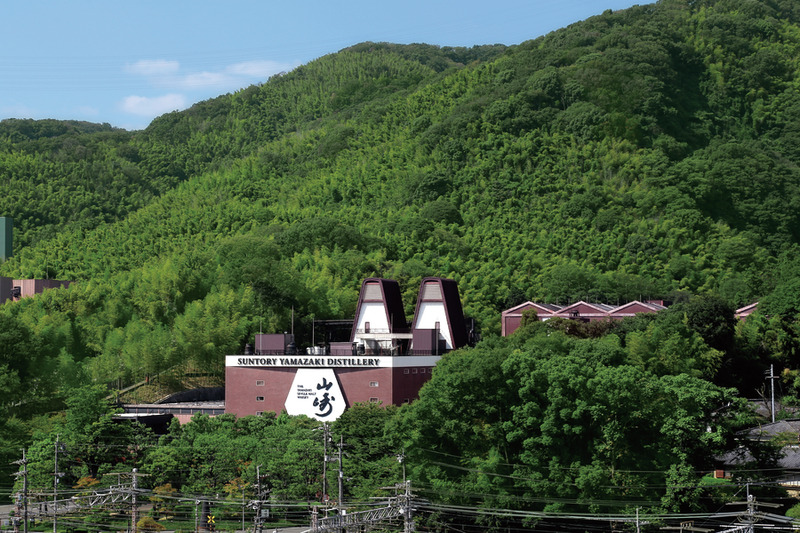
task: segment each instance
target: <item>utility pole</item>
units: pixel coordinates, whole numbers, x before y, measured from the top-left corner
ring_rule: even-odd
[[[339,514],[343,516],[344,514],[343,489],[343,446],[344,448],[343,440],[343,436],[340,436],[339,450],[338,455],[338,490]]]
[[[23,532],[28,533],[28,487],[27,466],[26,451],[23,447],[22,452],[22,459],[14,462],[13,464],[17,464],[23,467],[21,471],[15,474],[15,476],[23,475],[23,493],[22,497],[23,513]],[[14,531],[18,531],[17,527]]]
[[[327,449],[328,450],[327,444],[329,439],[329,427],[327,422],[323,422],[323,465],[322,488],[322,499],[326,507],[326,512],[329,499],[328,495],[327,464],[329,460]]]
[[[134,468],[132,470],[132,475],[131,512],[131,532],[134,533],[136,532],[138,514],[137,503],[137,497],[138,481],[138,469]]]
[[[775,420],[775,388],[774,383],[777,378],[774,374],[774,364],[771,364],[768,378],[766,378],[770,380],[771,390],[771,420],[774,424]]]
[[[57,434],[56,441],[54,447],[55,452],[54,455],[54,482],[53,505],[53,533],[57,533],[57,491],[60,475],[58,467],[58,457],[60,445],[59,439],[60,435]]]
[[[404,533],[413,533],[414,529],[414,524],[413,522],[411,500],[412,502],[411,493],[411,485],[410,481],[404,481],[405,492],[404,495],[404,504],[405,508],[403,513],[404,519]]]
[[[265,500],[265,496],[270,493],[270,489],[267,487],[262,487],[260,469],[261,465],[257,465],[256,470],[256,492],[254,506],[256,511],[256,515],[254,520],[256,533],[261,533],[263,527],[264,515],[264,511],[262,506]]]
[[[23,471],[23,532],[28,533],[28,525],[29,521],[28,516],[28,485],[27,466],[24,466]],[[23,448],[23,465],[27,465],[27,460],[25,456],[25,451]]]
[[[740,522],[744,523],[746,528],[749,533],[753,533],[755,524],[763,515],[756,510],[760,506],[776,508],[780,508],[780,505],[771,503],[761,502],[757,502],[755,496],[750,494],[749,487],[750,483],[746,483],[746,501],[738,502],[731,502],[725,505],[746,505],[747,509],[739,518]]]
[[[404,529],[404,533],[412,533],[414,529],[411,504],[411,482],[406,478],[405,453],[404,448],[401,453],[397,455],[397,460],[401,463],[403,479],[402,485],[404,488],[403,505]]]
[[[256,508],[255,527],[256,533],[261,533],[262,526],[261,513],[261,480],[260,469],[261,465],[257,465],[256,470]]]
[[[405,450],[403,449],[401,453],[397,455],[397,459],[399,463],[401,463],[402,467],[403,483],[404,485],[406,482],[406,477],[405,454]]]

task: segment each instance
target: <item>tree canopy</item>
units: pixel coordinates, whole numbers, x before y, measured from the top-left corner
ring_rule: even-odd
[[[447,47],[361,43],[261,83],[157,118],[141,133],[70,121],[0,121],[0,181],[10,193],[0,196],[0,213],[15,219],[15,255],[0,265],[0,276],[75,280],[72,286],[0,306],[0,423],[12,428],[68,406],[72,390],[89,383],[117,389],[176,369],[199,368],[220,380],[224,354],[239,352],[257,329],[284,331],[296,315],[298,337],[310,337],[314,319],[352,317],[361,278],[379,276],[400,280],[409,315],[420,279],[431,274],[457,280],[467,315],[476,318],[487,344],[444,360],[419,403],[390,416],[430,487],[464,492],[498,491],[503,497],[539,506],[535,493],[548,493],[554,507],[568,509],[581,502],[602,509],[660,497],[665,508],[687,508],[692,497],[672,490],[729,435],[728,421],[710,417],[719,404],[734,401],[730,386],[749,396],[763,386],[763,370],[777,363],[787,397],[800,392],[800,302],[798,254],[800,243],[800,9],[793,0],[665,0],[595,17],[515,46]],[[530,299],[553,302],[665,299],[674,304],[668,312],[598,329],[553,323],[546,338],[531,324],[515,342],[492,339],[500,332],[500,311]],[[228,450],[226,441],[186,427],[160,453],[159,485],[210,487],[234,476],[251,476],[254,463]],[[223,417],[206,423],[217,434],[249,433],[248,423],[297,442],[282,452],[298,471],[275,474],[275,486],[296,498],[311,498],[312,466],[300,452],[313,438],[305,421],[236,421]],[[216,450],[226,462],[205,473],[183,463],[203,449]],[[743,323],[733,320],[733,309],[761,300],[760,311]],[[623,397],[640,406],[642,423],[619,411]],[[645,462],[665,478],[633,474]],[[627,458],[627,441],[642,444],[642,453]],[[614,493],[623,483],[634,487],[628,499]],[[437,453],[459,456],[459,470]],[[382,414],[358,412],[377,426]],[[99,437],[84,426],[86,443]]]

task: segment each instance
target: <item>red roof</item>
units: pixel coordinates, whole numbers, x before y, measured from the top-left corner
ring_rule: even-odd
[[[535,310],[540,321],[556,317],[570,319],[599,320],[616,320],[634,316],[640,313],[654,313],[667,308],[663,305],[654,301],[633,301],[619,306],[581,301],[565,306],[560,306],[552,304],[545,304],[528,301],[503,311],[501,317],[503,337],[509,335],[518,328],[521,321],[522,312],[529,310]]]

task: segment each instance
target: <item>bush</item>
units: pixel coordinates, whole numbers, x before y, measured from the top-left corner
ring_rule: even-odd
[[[162,531],[166,529],[165,526],[157,522],[154,518],[149,516],[145,516],[136,523],[137,531]]]

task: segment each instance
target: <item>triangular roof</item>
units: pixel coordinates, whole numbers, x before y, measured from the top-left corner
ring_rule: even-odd
[[[546,314],[553,314],[561,310],[562,306],[551,304],[544,304],[528,301],[508,309],[502,312],[502,315],[512,315],[516,314],[521,315],[523,311],[530,309],[535,309],[539,315],[539,311],[543,312]]]
[[[387,322],[390,326],[392,333],[407,330],[407,325],[402,300],[402,296],[398,282],[390,279],[376,278],[366,278],[362,282],[358,303],[356,309],[356,318],[353,323],[351,334],[351,341],[355,339],[357,333],[358,321],[362,306],[366,302],[382,302],[386,314]]]
[[[611,314],[616,315],[632,315],[643,312],[655,312],[666,309],[666,307],[653,303],[635,300],[613,309]]]
[[[467,345],[467,336],[466,323],[458,290],[457,283],[452,279],[429,277],[421,281],[412,327],[416,328],[423,302],[442,302],[444,309],[448,326],[450,331],[453,348],[459,348]],[[439,290],[426,290],[429,285],[435,286]]]
[[[559,316],[568,316],[576,312],[581,315],[591,314],[592,315],[606,315],[612,307],[601,304],[594,304],[583,301],[579,301],[561,309],[558,313]]]
[[[532,308],[538,305],[530,301],[525,302],[517,305],[511,308],[504,310],[501,314],[507,314],[520,313],[528,308]]]

